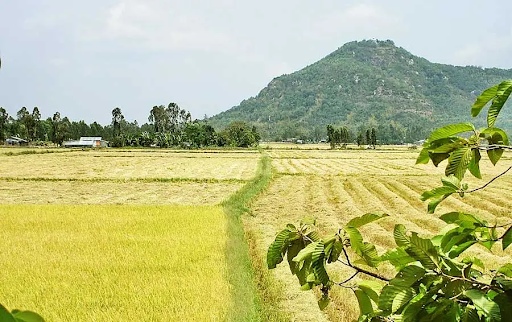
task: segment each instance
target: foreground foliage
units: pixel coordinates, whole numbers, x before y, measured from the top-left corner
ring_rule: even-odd
[[[360,309],[359,321],[510,321],[512,316],[512,264],[508,263],[494,270],[486,270],[487,264],[477,257],[466,256],[465,251],[475,245],[481,245],[490,250],[495,243],[500,243],[503,251],[512,244],[512,227],[510,223],[500,224],[483,221],[472,214],[460,212],[451,212],[439,216],[447,225],[438,235],[428,238],[409,231],[402,225],[396,225],[393,232],[396,247],[380,254],[374,245],[364,240],[359,228],[388,215],[371,213],[352,219],[334,234],[322,237],[316,228],[314,220],[303,220],[298,227],[290,224],[278,234],[268,250],[267,263],[270,269],[274,268],[286,258],[292,274],[296,275],[303,291],[317,287],[323,292],[318,304],[323,308],[329,303],[329,291],[334,285],[352,289],[358,301]],[[463,179],[467,171],[476,177],[481,178],[479,163],[481,159],[481,151],[486,152],[493,165],[498,162],[509,143],[506,132],[494,126],[498,115],[512,91],[512,81],[505,81],[483,92],[477,99],[472,109],[472,115],[476,117],[490,101],[486,128],[477,131],[472,123],[461,123],[445,126],[433,132],[424,145],[416,163],[433,162],[436,166],[444,160],[448,160],[442,186],[422,194],[422,200],[429,200],[428,212],[433,213],[439,203],[452,194],[457,194],[463,197],[467,194],[482,189],[512,168],[508,169],[481,187],[470,189]],[[336,262],[351,268],[354,273],[344,281],[333,281],[328,271],[328,265]],[[378,273],[379,265],[390,265],[396,269],[396,276],[383,276]],[[372,280],[354,283],[357,275],[371,276]]]

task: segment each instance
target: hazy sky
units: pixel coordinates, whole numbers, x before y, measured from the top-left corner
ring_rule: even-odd
[[[389,39],[414,54],[435,62],[463,65],[512,68],[512,2],[507,0],[415,1],[272,0],[247,1],[221,0],[87,0],[0,0],[0,54],[3,60],[0,75],[0,104],[13,116],[23,105],[30,109],[37,105],[45,118],[57,111],[73,120],[98,121],[103,124],[110,123],[112,108],[120,107],[127,120],[145,123],[152,106],[174,102],[191,112],[194,118],[201,118],[206,114],[210,116],[239,104],[241,100],[254,96],[276,76],[295,71],[315,62],[349,41],[374,38]]]

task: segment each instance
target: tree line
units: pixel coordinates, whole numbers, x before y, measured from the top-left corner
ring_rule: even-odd
[[[335,149],[337,147],[341,148],[345,148],[347,144],[354,142],[354,137],[351,131],[347,127],[343,126],[339,128],[336,128],[332,125],[327,125],[327,141],[330,145],[331,149]],[[371,148],[375,149],[377,144],[377,137],[375,128],[372,128],[365,131],[360,131],[355,139],[355,143],[359,146],[366,145]]]
[[[129,146],[156,147],[180,147],[197,148],[211,146],[221,146],[248,147],[256,145],[261,138],[255,127],[244,122],[234,121],[221,131],[217,131],[205,120],[192,120],[191,113],[171,102],[168,106],[160,105],[153,107],[150,111],[147,123],[140,125],[136,121],[130,122],[126,120],[119,107],[112,109],[112,122],[105,126],[95,122],[88,124],[83,121],[71,121],[68,117],[64,117],[58,112],[43,120],[38,107],[34,107],[31,111],[24,106],[13,116],[9,115],[4,108],[0,106],[0,142],[4,142],[9,137],[16,137],[24,139],[35,145],[47,145],[51,143],[61,146],[64,141],[77,139],[87,136],[97,136],[109,141],[110,146],[117,147]]]

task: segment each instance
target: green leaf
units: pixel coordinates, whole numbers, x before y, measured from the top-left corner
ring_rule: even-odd
[[[17,322],[44,322],[44,320],[41,316],[34,312],[30,311],[18,311],[15,313],[13,313],[13,317],[15,318]]]
[[[471,174],[475,177],[479,179],[482,179],[481,174],[479,166],[479,163],[481,159],[481,155],[479,150],[477,149],[472,149],[472,156],[468,166],[468,168]]]
[[[433,163],[436,167],[443,161],[449,158],[450,154],[451,153],[433,153],[429,152],[429,156]]]
[[[345,227],[344,229],[345,231],[349,236],[351,248],[357,253],[361,253],[361,248],[363,245],[363,238],[361,234],[356,228],[352,227]]]
[[[425,191],[421,196],[420,199],[423,201],[434,198],[444,197],[454,193],[458,191],[454,188],[450,186],[441,186],[443,187],[438,187],[433,189],[429,191]]]
[[[492,319],[500,320],[501,318],[500,310],[498,304],[493,301],[488,299],[485,294],[479,290],[471,289],[464,292],[464,295],[470,299],[478,310],[481,311]]]
[[[470,240],[466,242],[455,246],[452,249],[448,254],[451,259],[452,257],[452,259],[457,257],[463,252],[473,245],[477,243],[477,241],[475,240]]]
[[[327,258],[327,262],[330,263],[337,261],[343,250],[343,245],[342,243],[338,238],[332,245],[330,248],[328,253],[326,253]]]
[[[449,282],[443,290],[443,291],[447,297],[456,297],[464,293],[464,292],[472,287],[472,285],[470,282],[462,280],[454,280]]]
[[[0,321],[5,322],[16,322],[15,318],[12,315],[5,307],[0,304]]]
[[[430,160],[428,148],[423,148],[420,152],[416,161],[416,164],[427,164],[429,161]]]
[[[360,311],[360,315],[365,315],[373,313],[373,307],[371,301],[369,297],[364,291],[360,289],[355,289],[354,292],[358,301]]]
[[[461,322],[479,322],[481,321],[477,311],[475,308],[466,307],[463,313],[461,318]]]
[[[485,266],[483,262],[480,258],[476,257],[467,257],[462,260],[462,263],[467,264],[471,264],[479,267],[484,270],[485,270]]]
[[[512,299],[510,295],[510,294],[505,292],[505,293],[498,294],[493,300],[497,303],[500,309],[501,321],[506,321],[505,317],[511,318],[512,316]]]
[[[475,131],[473,124],[469,123],[458,123],[456,124],[452,124],[439,128],[432,132],[432,133],[428,139],[430,143],[431,142],[441,139],[447,138],[460,133],[471,131]]]
[[[321,283],[326,286],[329,284],[330,280],[325,268],[325,261],[324,244],[321,242],[314,242],[315,246],[312,255],[312,267],[316,276]]]
[[[388,283],[391,285],[395,285],[400,286],[407,287],[411,286],[421,279],[425,274],[426,270],[421,267],[414,265],[409,265],[400,270],[395,277]]]
[[[407,247],[410,245],[410,241],[408,236],[406,234],[406,229],[404,225],[400,224],[396,225],[395,225],[393,234],[395,241],[396,245],[400,247]]]
[[[512,278],[512,264],[510,263],[508,263],[502,266],[498,269],[498,272],[508,277]]]
[[[360,282],[358,286],[360,290],[362,290],[373,302],[378,303],[379,299],[379,297],[378,293],[380,293],[382,289],[382,285],[375,281],[372,281],[366,280],[361,282]]]
[[[487,120],[488,127],[493,127],[500,112],[512,91],[512,80],[506,80],[499,84],[494,98],[493,99],[488,111]]]
[[[312,256],[317,246],[320,244],[323,250],[323,244],[319,242],[314,242],[309,244],[298,253],[292,260],[299,263],[309,258],[312,258]]]
[[[453,175],[451,175],[441,178],[441,180],[443,184],[443,186],[450,187],[456,190],[460,189],[460,181],[458,178]]]
[[[431,241],[429,239],[425,239],[418,237],[417,233],[413,232],[410,239],[411,243],[409,248],[405,251],[414,258],[418,260],[425,268],[430,269],[436,269],[437,267],[436,261],[438,256],[437,252]]]
[[[406,266],[408,264],[415,261],[403,248],[399,248],[391,250],[390,250],[382,255],[380,258],[381,261],[389,261],[395,268],[399,270]]]
[[[445,175],[448,176],[452,174],[460,180],[462,180],[471,160],[472,156],[472,150],[468,147],[463,147],[458,149],[451,153],[450,157],[448,159],[448,164],[445,171]]]
[[[270,246],[267,253],[267,265],[270,270],[276,268],[277,264],[281,263],[285,252],[288,247],[289,241],[289,237],[291,232],[288,228],[281,231],[276,237],[274,241]]]
[[[502,240],[502,249],[504,250],[509,247],[512,242],[512,226],[510,226],[503,235]]]
[[[402,290],[397,294],[393,300],[392,307],[392,311],[393,313],[398,311],[407,304],[408,304],[411,299],[416,295],[413,289],[411,288],[407,288]]]
[[[478,96],[475,102],[472,107],[471,111],[471,115],[474,117],[478,116],[478,115],[488,102],[492,100],[496,95],[498,88],[499,85],[496,85],[492,87],[487,89]]]
[[[324,310],[328,305],[330,303],[330,299],[327,295],[323,295],[318,301],[318,305],[320,309],[320,310]]]
[[[372,222],[388,216],[387,214],[380,214],[368,213],[361,216],[353,218],[344,226],[347,227],[351,227],[358,228],[362,226]]]
[[[371,267],[377,267],[380,261],[375,245],[372,244],[367,242],[364,242],[360,250],[360,251],[359,255],[363,258],[366,264]]]
[[[287,259],[291,273],[296,275],[299,269],[299,263],[293,261],[293,258],[298,255],[298,254],[305,246],[303,239],[299,239],[292,242],[291,242],[287,252]]]
[[[482,222],[474,216],[470,214],[459,212],[449,212],[451,213],[446,213],[440,216],[440,219],[449,224],[456,224],[461,227],[466,228],[470,228],[483,227],[484,223]]]

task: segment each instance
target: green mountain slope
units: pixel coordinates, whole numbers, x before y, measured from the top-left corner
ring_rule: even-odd
[[[415,56],[402,48],[396,47],[392,41],[368,40],[348,43],[319,61],[299,71],[273,79],[257,96],[243,101],[238,105],[211,118],[210,123],[217,128],[222,128],[232,121],[241,120],[254,123],[261,132],[264,139],[278,140],[293,137],[318,140],[326,136],[326,125],[348,126],[353,136],[374,126],[382,142],[409,142],[426,137],[435,122],[448,123],[469,119],[469,109],[476,96],[484,89],[505,79],[512,78],[512,69],[506,70],[493,68],[487,69],[471,66],[463,67],[433,63],[423,58]],[[504,117],[498,126],[512,128],[512,111],[506,108]]]

